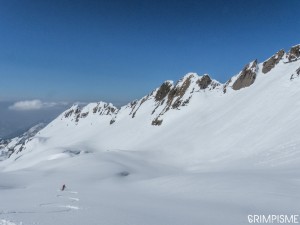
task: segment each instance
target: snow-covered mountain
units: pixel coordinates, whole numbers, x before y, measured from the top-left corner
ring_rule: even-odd
[[[292,136],[297,134],[295,129],[293,133],[291,128],[297,128],[293,125],[298,120],[295,114],[298,110],[297,99],[300,71],[300,45],[296,45],[286,53],[281,50],[265,61],[260,63],[256,60],[246,65],[239,73],[223,84],[213,79],[207,74],[200,76],[195,73],[189,73],[177,82],[167,81],[140,100],[136,100],[118,109],[110,103],[99,102],[89,104],[83,107],[75,105],[61,114],[37,135],[14,153],[11,160],[23,154],[31,162],[29,151],[34,152],[35,148],[45,148],[59,149],[79,145],[88,142],[94,148],[105,150],[109,149],[154,150],[173,151],[177,150],[181,153],[176,155],[182,162],[182,155],[186,158],[192,157],[197,166],[202,161],[206,162],[212,158],[220,160],[219,154],[236,157],[245,157],[254,154],[262,154],[273,146],[274,152],[278,143],[289,142]],[[261,130],[269,134],[262,137]],[[284,126],[280,123],[288,119]],[[189,154],[187,151],[185,146],[189,146]],[[278,129],[282,132],[273,132]],[[27,151],[21,151],[25,147]],[[240,152],[234,152],[237,148]],[[253,149],[256,144],[258,148]]]
[[[62,212],[77,210],[76,218],[70,224],[179,224],[248,224],[247,215],[262,213],[299,213],[299,190],[300,140],[300,45],[295,45],[287,52],[281,50],[263,62],[253,61],[249,63],[223,85],[206,74],[200,76],[195,73],[189,73],[177,82],[167,81],[147,95],[120,108],[104,102],[91,103],[83,107],[75,105],[63,113],[27,141],[23,141],[21,147],[14,145],[11,156],[0,163],[0,168],[3,174],[28,174],[30,182],[21,180],[15,183],[6,178],[7,186],[18,187],[25,186],[35,190],[34,203],[25,206],[38,215],[35,219],[26,215],[24,207],[14,211],[18,219],[33,223],[40,220],[44,224],[66,224],[67,218]],[[72,187],[68,195],[82,193],[83,202],[79,202],[79,197],[61,196],[53,199],[39,196],[45,191],[54,197],[53,189],[63,182]],[[59,212],[56,218],[59,222],[44,218],[43,212],[52,213]],[[14,207],[10,203],[8,213]]]
[[[8,158],[14,153],[18,154],[20,152],[24,149],[24,145],[29,141],[42,129],[47,125],[43,123],[40,123],[32,127],[27,131],[20,135],[14,138],[10,139],[4,139],[0,140],[0,161]]]

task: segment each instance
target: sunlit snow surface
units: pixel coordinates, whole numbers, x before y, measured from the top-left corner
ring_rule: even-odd
[[[84,225],[196,225],[200,224],[213,225],[238,225],[249,224],[247,218],[248,214],[300,214],[300,79],[289,80],[291,76],[300,66],[299,62],[287,64],[280,63],[268,74],[258,73],[255,83],[251,86],[238,91],[229,90],[225,95],[219,91],[201,92],[194,94],[188,106],[169,112],[164,116],[162,126],[151,126],[151,113],[154,103],[150,101],[144,103],[134,119],[130,119],[125,108],[119,115],[115,124],[109,125],[110,118],[93,116],[85,118],[76,125],[60,117],[51,123],[26,145],[26,149],[0,164],[0,223],[30,225]],[[65,191],[59,190],[64,183],[67,187]]]
[[[55,168],[50,162],[45,162],[43,166],[39,166],[39,171],[29,169],[22,171],[2,173],[0,178],[2,186],[0,191],[1,203],[0,218],[13,221],[17,224],[21,221],[25,224],[43,224],[47,225],[60,224],[148,224],[179,224],[247,224],[247,215],[260,213],[271,214],[298,214],[300,195],[299,191],[300,181],[299,170],[293,169],[228,170],[208,172],[190,171],[155,162],[150,162],[149,155],[123,151],[112,151],[83,155],[67,159],[57,159]],[[64,191],[60,191],[60,187],[64,182],[68,188]]]

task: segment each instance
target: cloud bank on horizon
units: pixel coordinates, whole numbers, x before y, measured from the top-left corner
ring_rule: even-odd
[[[27,130],[31,127],[39,123],[46,123],[46,124],[55,118],[70,106],[71,104],[64,102],[53,102],[36,99],[37,100],[27,100],[10,102],[0,101],[0,138],[8,138],[15,137],[19,135]]]
[[[11,110],[20,111],[24,111],[37,110],[46,109],[59,106],[66,106],[70,103],[66,102],[44,102],[40,100],[36,99],[35,100],[31,100],[19,101],[14,103],[8,107]]]

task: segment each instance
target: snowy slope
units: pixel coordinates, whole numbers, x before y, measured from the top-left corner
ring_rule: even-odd
[[[14,153],[17,153],[22,151],[26,143],[26,142],[30,141],[32,137],[33,137],[42,129],[46,126],[44,123],[40,123],[36,125],[30,128],[30,129],[19,136],[11,139],[6,139],[0,140],[0,161],[3,160],[7,159],[9,157]]]
[[[189,73],[176,83],[167,81],[143,98],[132,102],[118,109],[111,104],[102,102],[89,104],[81,109],[76,105],[64,112],[25,144],[24,150],[13,153],[11,157],[0,164],[1,171],[0,197],[6,204],[0,203],[0,218],[27,224],[156,224],[248,224],[247,214],[298,213],[300,211],[298,190],[300,185],[299,165],[300,161],[300,88],[300,46],[295,46],[288,52],[280,51],[261,64],[255,60],[244,66],[241,71],[223,85],[206,75],[200,76],[194,73]],[[57,190],[64,182],[69,189],[67,193]],[[15,205],[20,197],[22,204]]]
[[[159,151],[159,154],[165,154],[176,153],[170,160],[185,166],[200,167],[218,161],[228,163],[232,166],[232,161],[239,163],[245,158],[252,167],[253,163],[248,161],[249,157],[258,154],[262,154],[260,158],[261,162],[254,165],[262,165],[264,160],[269,160],[263,156],[269,151],[280,152],[280,146],[286,145],[293,140],[298,143],[297,131],[299,107],[298,102],[300,61],[288,61],[290,53],[286,53],[282,58],[267,74],[262,72],[265,63],[252,62],[223,86],[216,81],[211,80],[208,75],[202,76],[192,73],[186,75],[174,85],[173,82],[167,81],[148,95],[119,109],[110,104],[101,102],[89,104],[81,109],[77,106],[74,106],[62,114],[45,128],[30,142],[25,146],[29,149],[20,154],[24,154],[22,162],[13,163],[8,167],[21,166],[26,166],[25,157],[32,164],[31,154],[38,154],[37,152],[27,153],[35,148],[60,149],[71,148],[75,146],[84,146],[101,151],[112,149],[146,151]],[[235,91],[233,88],[238,80],[240,88],[254,73],[255,79],[250,87],[245,87]],[[209,79],[204,86],[199,84],[203,78]],[[251,73],[247,78],[247,71]],[[44,155],[44,150],[39,152]],[[15,158],[21,155],[15,154]],[[39,159],[35,155],[34,159]]]

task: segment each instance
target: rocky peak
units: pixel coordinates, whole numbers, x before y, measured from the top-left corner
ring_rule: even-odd
[[[300,56],[300,43],[299,45],[293,46],[290,50],[287,55],[288,62],[293,62],[298,60]]]
[[[210,75],[205,74],[204,76],[197,80],[197,83],[200,88],[201,89],[205,89],[212,83],[212,79],[208,76]]]
[[[279,51],[263,63],[263,66],[262,71],[265,75],[267,73],[275,67],[275,65],[279,63],[279,62],[283,57],[285,53],[284,50],[281,50]]]
[[[253,84],[256,78],[257,72],[257,60],[254,60],[254,61],[246,65],[242,71],[241,71],[237,77],[236,81],[233,83],[232,88],[234,90],[239,90],[243,88],[248,87]]]
[[[114,114],[118,111],[118,109],[110,103],[100,102],[96,103],[91,103],[87,105],[82,108],[78,105],[73,105],[70,109],[66,110],[63,117],[71,119],[71,121],[75,120],[75,122],[79,122],[80,119],[85,118],[90,115],[110,115],[110,116]]]
[[[193,75],[195,74],[189,74],[191,75],[187,75],[182,79],[178,81],[178,82],[173,89],[169,92],[168,99],[169,104],[175,103],[171,106],[174,108],[178,108],[179,105],[178,104],[180,100],[184,95],[191,84],[191,80],[196,77]]]
[[[89,109],[92,109],[93,114],[100,115],[111,115],[115,114],[118,110],[113,104],[109,103],[101,102],[97,102],[99,103],[95,103],[86,106],[87,110],[85,111],[90,112],[91,110]]]
[[[189,100],[189,97],[192,92],[194,92],[195,86],[196,83],[199,78],[198,74],[192,73],[188,73],[188,74],[178,81],[175,86],[170,89],[168,93],[165,97],[164,101],[166,101],[166,105],[165,110],[166,111],[170,109],[177,109],[181,106],[183,106],[187,104]],[[186,93],[190,93],[189,96],[185,96]]]
[[[160,101],[164,99],[168,94],[171,90],[173,86],[173,84],[169,81],[167,81],[163,83],[159,88],[156,93],[155,98],[156,101]]]
[[[67,118],[71,117],[73,114],[74,113],[76,112],[76,115],[80,109],[78,105],[73,105],[72,107],[64,112],[64,117]]]
[[[161,125],[163,121],[162,118],[163,115],[170,110],[174,110],[174,109],[178,110],[182,107],[188,105],[194,93],[199,91],[208,89],[209,90],[215,89],[218,86],[220,86],[220,83],[216,81],[211,79],[207,74],[200,76],[195,73],[188,73],[173,86],[173,83],[167,82],[163,83],[157,91],[155,97],[156,106],[152,113],[157,115],[152,122],[152,125]]]

